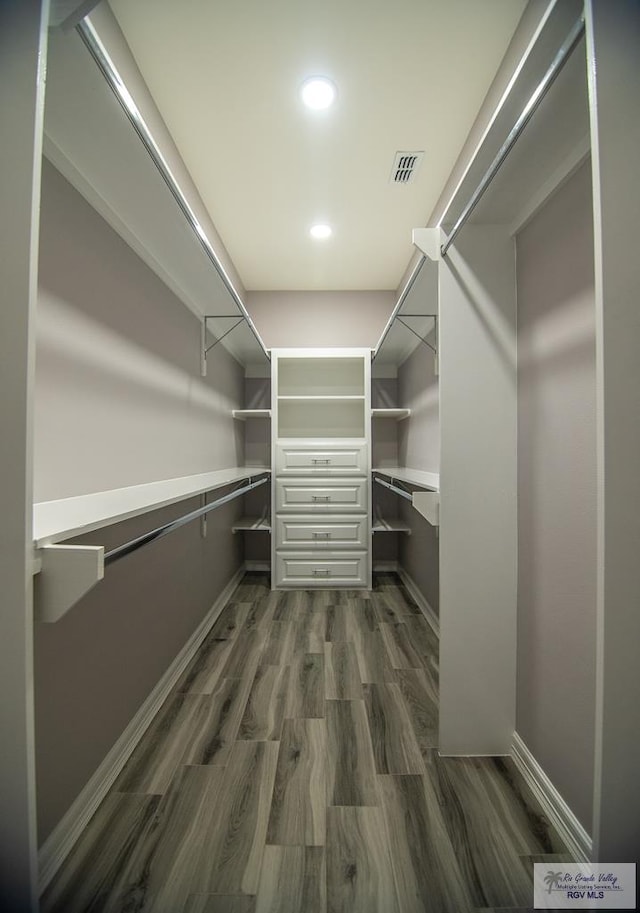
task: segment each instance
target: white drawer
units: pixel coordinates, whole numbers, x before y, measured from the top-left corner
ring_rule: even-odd
[[[277,513],[293,511],[320,514],[347,512],[367,513],[367,478],[360,479],[325,479],[321,480],[289,479],[276,479],[276,509]]]
[[[290,552],[276,552],[276,585],[332,588],[336,586],[358,587],[367,585],[367,552],[330,552],[309,554]]]
[[[367,459],[367,447],[365,443],[348,445],[339,444],[327,445],[312,442],[290,445],[276,445],[275,466],[276,474],[289,476],[296,475],[367,475],[368,470]]]
[[[276,516],[276,548],[317,549],[366,549],[368,545],[367,537],[368,525],[366,516],[332,516],[324,520],[315,516]]]

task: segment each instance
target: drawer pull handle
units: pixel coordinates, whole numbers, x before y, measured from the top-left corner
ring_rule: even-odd
[[[327,458],[328,459],[322,459],[312,458],[312,463],[314,464],[318,464],[329,465],[331,462],[331,460]]]
[[[314,539],[330,539],[331,537],[331,533],[327,532],[313,532],[312,535]]]
[[[312,496],[312,501],[315,502],[328,502],[331,500],[330,496],[314,496],[316,495]]]
[[[330,576],[330,570],[328,569],[317,569],[317,568],[312,571],[313,576]]]

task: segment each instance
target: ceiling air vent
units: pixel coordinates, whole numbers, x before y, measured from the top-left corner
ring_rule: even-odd
[[[397,152],[395,156],[390,179],[390,183],[401,184],[407,184],[412,182],[419,168],[424,156],[424,150],[417,152]]]

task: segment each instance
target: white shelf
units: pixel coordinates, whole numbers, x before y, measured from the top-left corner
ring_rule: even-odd
[[[33,527],[34,543],[36,547],[59,542],[175,503],[270,471],[267,467],[235,467],[222,470],[99,492],[64,499],[35,503],[33,511]]]
[[[288,395],[278,395],[279,401],[291,402],[300,401],[350,401],[356,401],[363,402],[365,398],[363,395],[336,395],[332,394],[328,395],[307,394],[301,395]]]
[[[240,409],[236,410],[232,410],[232,418],[244,421],[248,419],[271,418],[271,409]]]
[[[254,530],[271,531],[271,525],[268,518],[263,516],[261,517],[242,517],[232,525],[232,532],[235,532],[247,530]]]
[[[411,415],[411,409],[391,408],[375,408],[371,410],[372,418],[392,418],[398,421],[405,419]]]
[[[396,519],[378,518],[374,520],[372,527],[372,533],[399,533],[397,532],[411,534],[411,527],[403,521]]]
[[[394,479],[421,487],[433,491],[439,491],[440,486],[439,477],[439,473],[435,473],[412,469],[404,467],[376,467],[371,471],[389,479]]]

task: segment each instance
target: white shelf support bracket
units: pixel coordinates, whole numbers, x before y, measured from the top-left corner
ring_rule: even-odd
[[[200,534],[203,539],[207,538],[207,515],[203,514],[200,519]],[[206,493],[201,495],[200,502],[203,509],[206,505]]]
[[[422,253],[433,262],[438,262],[441,258],[442,233],[440,228],[418,228],[412,230],[412,243]]]
[[[201,345],[200,349],[201,363],[201,376],[206,377],[207,373],[206,350],[206,335],[207,331],[206,326],[206,317],[204,317],[201,326]]]
[[[207,356],[210,350],[220,343],[225,337],[246,320],[245,316],[236,314],[230,315],[227,314],[223,315],[204,315],[201,330],[201,373],[204,378],[207,374]],[[207,346],[207,334],[208,330],[207,321],[217,319],[235,319],[236,322],[219,337],[214,338],[214,342]]]
[[[412,495],[412,503],[414,508],[434,527],[439,527],[440,496],[439,492],[429,491],[414,491]]]
[[[418,338],[418,339],[432,351],[434,355],[434,372],[437,377],[439,374],[438,342],[438,321],[439,319],[437,315],[406,314],[408,315],[397,315],[395,319]],[[419,334],[407,321],[413,318],[423,318],[425,317],[431,317],[434,322],[435,346],[430,343],[427,338]]]
[[[60,545],[45,545],[36,553],[41,562],[41,568],[34,581],[35,589],[34,593],[35,617],[37,621],[53,623],[57,621],[104,576],[104,546]]]

